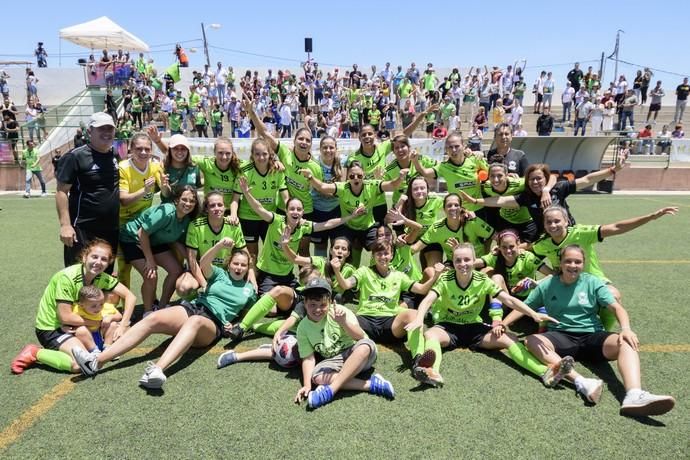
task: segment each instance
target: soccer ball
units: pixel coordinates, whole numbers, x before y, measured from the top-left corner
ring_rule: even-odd
[[[297,345],[297,338],[293,335],[285,335],[280,338],[276,347],[274,350],[274,354],[273,358],[276,363],[282,367],[287,368],[295,367],[299,362],[299,357]]]

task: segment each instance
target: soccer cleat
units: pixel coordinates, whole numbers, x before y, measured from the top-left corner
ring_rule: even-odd
[[[231,350],[225,352],[220,355],[217,361],[217,370],[233,364],[237,362],[237,357],[236,352]]]
[[[566,356],[560,360],[560,362],[548,366],[546,372],[542,376],[542,381],[546,387],[554,387],[574,368],[574,359],[570,356]]]
[[[593,404],[597,404],[600,400],[603,389],[603,381],[599,379],[589,378],[583,378],[582,385],[577,389],[585,398],[585,399]]]
[[[30,198],[30,194],[28,193],[26,193],[22,196],[27,199]]]
[[[442,387],[444,383],[442,376],[431,367],[417,367],[413,369],[413,375],[416,380],[434,387]]]
[[[371,376],[369,382],[370,386],[369,391],[372,394],[379,395],[391,400],[395,398],[395,392],[391,382],[385,379],[379,374],[375,374]]]
[[[145,371],[143,375],[139,380],[139,384],[145,388],[150,389],[161,389],[167,378],[160,367],[159,367],[152,362],[148,362]]]
[[[428,368],[432,367],[436,359],[436,355],[434,349],[427,349],[421,354],[417,355],[414,359],[413,365],[413,369],[420,367],[424,368]]]
[[[321,407],[327,404],[332,401],[334,396],[330,385],[320,385],[314,390],[309,392],[308,397],[308,408],[315,409]]]
[[[241,324],[237,324],[232,327],[228,334],[229,338],[233,341],[237,341],[242,339],[244,335],[245,331],[244,330],[240,325]]]
[[[95,376],[98,371],[98,366],[97,355],[88,352],[82,348],[78,347],[71,348],[71,352],[77,364],[81,370],[84,375],[91,376]]]
[[[11,369],[12,373],[17,374],[22,374],[24,370],[34,364],[37,360],[37,353],[41,348],[37,345],[33,344],[25,345],[11,363]]]
[[[642,391],[635,396],[630,396],[626,395],[621,405],[620,412],[621,415],[638,417],[645,416],[662,415],[672,410],[675,404],[675,400],[673,397],[664,395],[655,395],[646,391]]]

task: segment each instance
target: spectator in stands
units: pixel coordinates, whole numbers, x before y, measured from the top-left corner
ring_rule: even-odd
[[[549,107],[544,107],[543,112],[537,120],[536,125],[536,131],[539,136],[550,136],[553,129],[554,119],[551,115]]]
[[[590,120],[591,124],[591,134],[589,135],[596,136],[602,131],[602,127],[605,107],[602,103],[601,97],[596,97],[593,108],[591,114]]]
[[[515,137],[527,137],[528,135],[527,131],[526,131],[521,123],[515,127],[513,135]]]
[[[663,81],[658,80],[656,86],[652,90],[650,94],[651,98],[649,109],[646,119],[647,123],[648,122],[652,113],[654,113],[653,124],[656,124],[657,115],[661,108],[661,102],[665,94],[665,93],[661,86]]]
[[[638,100],[639,101],[641,97],[641,90],[643,77],[642,70],[637,70],[636,76],[635,77],[633,81],[633,90],[635,95]]]
[[[4,131],[7,138],[10,142],[10,147],[16,164],[20,163],[19,162],[19,157],[17,149],[17,145],[19,137],[19,132],[20,130],[18,122],[14,119],[10,118],[9,114],[4,114]]]
[[[574,97],[575,93],[575,90],[572,86],[572,82],[568,81],[564,90],[561,96],[562,105],[563,109],[562,122],[563,123],[571,120],[571,110]]]
[[[532,92],[535,98],[533,112],[535,115],[541,112],[544,94],[544,82],[546,79],[546,71],[541,71],[540,75],[535,81]]]
[[[580,128],[581,128],[582,132],[581,136],[585,136],[586,126],[591,117],[592,110],[594,109],[594,106],[589,99],[589,96],[584,96],[581,102],[577,105],[575,109],[576,115],[576,119],[573,136],[577,136]]]
[[[473,128],[475,131],[479,131],[483,132],[484,129],[488,129],[488,118],[484,111],[484,107],[479,107],[478,112],[474,118],[473,123]]]
[[[640,91],[641,89],[641,100],[640,105],[644,105],[647,100],[647,94],[650,82],[654,75],[652,71],[646,66],[643,73],[641,86]]]
[[[16,120],[18,111],[13,101],[9,97],[9,95],[3,97],[3,103],[0,109],[2,111],[2,115],[3,119],[7,116],[12,120]]]
[[[31,69],[26,69],[26,80],[27,96],[27,100],[31,100],[37,96],[37,83],[39,80]]]
[[[512,139],[513,137],[511,125],[505,123],[501,123],[494,129],[494,143],[495,147],[489,150],[487,154],[487,162],[490,164],[496,162],[498,158],[502,158],[502,162],[507,166],[509,174],[515,175],[522,177],[529,166],[529,162],[526,155],[523,151],[512,148]]]
[[[604,103],[604,108],[602,126],[602,130],[606,132],[613,130],[613,120],[616,110],[613,99],[609,99],[608,101]]]
[[[510,122],[513,128],[513,129],[518,125],[522,123],[522,118],[524,111],[523,107],[518,100],[515,100],[512,108],[510,112]]]
[[[658,140],[657,145],[659,148],[659,154],[666,154],[670,153],[670,148],[672,143],[671,138],[671,133],[668,129],[668,125],[663,125],[662,129],[657,135]]]
[[[673,132],[672,130],[671,137],[674,139],[680,139],[684,138],[684,133],[682,124],[679,123],[675,125],[675,128]]]
[[[177,45],[176,43],[176,48],[174,53],[179,63],[180,67],[188,67],[189,65],[189,60],[184,50],[179,43]]]
[[[432,138],[436,140],[442,140],[446,138],[448,134],[448,131],[442,123],[437,121],[435,127],[432,132]]]
[[[8,74],[3,70],[4,71],[0,71],[0,93],[2,94],[3,98],[9,98],[9,93],[10,89],[9,88],[8,79],[10,78],[9,74]]]
[[[552,76],[552,72],[548,72],[545,79],[543,81],[543,108],[551,109],[552,104],[552,100],[553,94],[555,90],[555,83]]]
[[[104,112],[97,112],[91,116],[88,129],[89,137],[89,144],[74,149],[62,156],[58,162],[56,202],[60,227],[60,238],[64,246],[64,263],[66,268],[76,262],[81,251],[95,238],[105,239],[113,248],[118,246],[119,220],[118,161],[112,147],[115,133],[115,125],[111,116]],[[108,270],[112,274],[112,264]]]
[[[43,42],[38,42],[38,45],[34,52],[35,55],[37,60],[37,64],[39,68],[43,68],[47,67],[47,60],[48,54],[44,47],[43,46]]]
[[[682,122],[683,115],[686,107],[688,94],[690,93],[690,86],[688,83],[688,77],[685,77],[680,85],[677,86],[675,94],[677,98],[676,101],[675,113],[674,114],[673,123],[678,123]]]
[[[567,79],[570,83],[570,85],[576,93],[581,88],[581,82],[584,76],[582,70],[580,70],[578,61],[576,62],[573,69],[570,70],[567,75]]]
[[[634,109],[638,102],[638,100],[631,88],[627,92],[625,97],[622,102],[622,109],[620,113],[619,128],[622,131],[626,129],[626,123],[629,119],[631,131],[634,128]]]
[[[647,124],[644,128],[639,131],[636,138],[641,139],[641,142],[639,148],[639,153],[643,153],[648,155],[652,153],[653,143],[652,138],[654,135],[651,124]]]

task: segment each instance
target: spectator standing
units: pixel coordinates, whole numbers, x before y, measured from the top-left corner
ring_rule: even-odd
[[[592,110],[590,119],[591,123],[591,135],[594,136],[598,135],[602,131],[604,112],[605,109],[600,97],[596,97],[594,104],[594,108]]]
[[[217,68],[214,75],[215,79],[215,83],[218,97],[218,102],[222,107],[225,101],[226,85],[227,80],[228,76],[228,70],[223,67],[222,62],[219,61],[217,64]]]
[[[536,114],[541,112],[542,105],[544,96],[544,82],[546,79],[546,71],[541,71],[540,75],[535,81],[532,92],[535,96],[534,106],[533,113]]]
[[[43,42],[38,42],[38,45],[34,52],[35,55],[37,60],[37,65],[39,68],[43,68],[47,67],[47,60],[48,54],[44,47],[43,46]]]
[[[648,122],[652,113],[654,113],[653,120],[653,124],[656,124],[656,120],[659,112],[661,108],[661,102],[665,94],[665,93],[661,86],[663,81],[658,80],[656,86],[652,90],[650,94],[651,98],[649,109],[646,119],[647,123]]]
[[[619,130],[626,130],[626,123],[629,119],[631,129],[634,129],[634,109],[638,102],[638,100],[634,93],[632,89],[627,91],[626,97],[623,99],[622,106]]]
[[[582,129],[582,136],[585,136],[586,126],[587,123],[591,117],[591,113],[595,106],[589,101],[589,97],[585,96],[579,104],[575,107],[576,115],[576,119],[574,132],[573,136],[577,136],[580,128]]]
[[[34,140],[29,140],[22,156],[25,163],[26,173],[26,184],[24,198],[30,198],[31,188],[31,183],[34,175],[38,178],[42,191],[41,196],[43,197],[47,196],[45,182],[42,176],[42,168],[40,164],[40,158],[38,152],[35,148]]]
[[[690,93],[690,86],[688,83],[688,77],[685,77],[680,85],[677,86],[675,94],[677,98],[673,123],[678,123],[682,122],[683,115],[686,107],[688,94]]]
[[[548,72],[545,79],[543,83],[543,108],[548,108],[550,111],[552,104],[552,100],[553,94],[555,90],[555,83],[552,77],[552,72]]]
[[[657,135],[658,140],[657,145],[659,148],[659,154],[666,154],[670,153],[670,147],[672,143],[671,140],[671,133],[668,129],[668,125],[663,125],[662,129]]]
[[[640,104],[643,105],[647,102],[647,95],[649,86],[654,74],[649,68],[645,68],[643,73],[641,87],[641,100]]]
[[[678,123],[679,124],[676,124],[674,129],[671,134],[672,139],[680,139],[684,138],[684,133],[682,124]]]
[[[571,112],[575,91],[570,81],[568,81],[564,90],[561,96],[562,105],[563,109],[562,122],[569,121],[571,120]]]
[[[553,129],[554,122],[554,118],[551,116],[549,107],[544,107],[542,114],[538,118],[536,124],[536,129],[538,136],[550,136]]]
[[[567,75],[567,79],[570,83],[574,91],[578,91],[581,86],[581,82],[584,76],[582,70],[580,70],[578,61],[576,62],[573,69],[570,70]]]
[[[613,100],[609,100],[604,103],[604,108],[602,126],[602,131],[608,132],[613,130],[613,119],[616,112],[616,108],[615,108]]]
[[[88,127],[89,144],[74,149],[62,156],[59,161],[56,176],[57,181],[56,204],[60,228],[60,238],[64,246],[64,263],[66,268],[76,262],[83,248],[96,238],[103,239],[114,248],[118,246],[119,222],[119,184],[118,162],[112,146],[115,134],[115,125],[111,116],[104,112],[97,112],[91,116]],[[112,264],[107,270],[112,274]]]

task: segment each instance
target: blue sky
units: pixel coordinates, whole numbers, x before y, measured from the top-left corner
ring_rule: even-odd
[[[3,18],[15,18],[3,21],[0,60],[34,60],[32,54],[37,42],[42,40],[49,54],[49,66],[58,66],[61,50],[63,67],[72,67],[79,56],[89,54],[88,50],[58,39],[59,29],[105,15],[149,44],[153,50],[150,55],[160,67],[173,62],[172,50],[175,42],[182,42],[186,49],[197,48],[197,53],[189,53],[192,67],[201,67],[204,62],[200,23],[221,23],[221,29],[207,29],[212,64],[218,61],[238,67],[268,67],[273,69],[298,66],[306,57],[303,48],[304,37],[311,36],[314,41],[314,57],[318,62],[348,68],[356,62],[365,70],[375,63],[381,69],[386,61],[407,67],[412,60],[421,66],[431,61],[438,68],[487,64],[505,66],[520,58],[527,58],[528,78],[540,70],[551,70],[561,82],[574,61],[597,67],[602,51],[608,55],[613,51],[617,29],[623,29],[620,58],[629,62],[658,69],[656,77],[673,84],[690,72],[690,59],[686,58],[687,42],[687,9],[680,1],[620,2],[583,1],[564,3],[549,1],[517,2],[498,1],[458,2],[427,0],[422,2],[354,0],[323,2],[290,1],[167,3],[120,0],[111,7],[91,1],[60,1],[33,4],[36,14],[27,19],[26,4],[5,1]],[[619,70],[630,78],[639,67],[620,63]],[[608,61],[606,69],[606,81],[613,77],[613,61]]]

